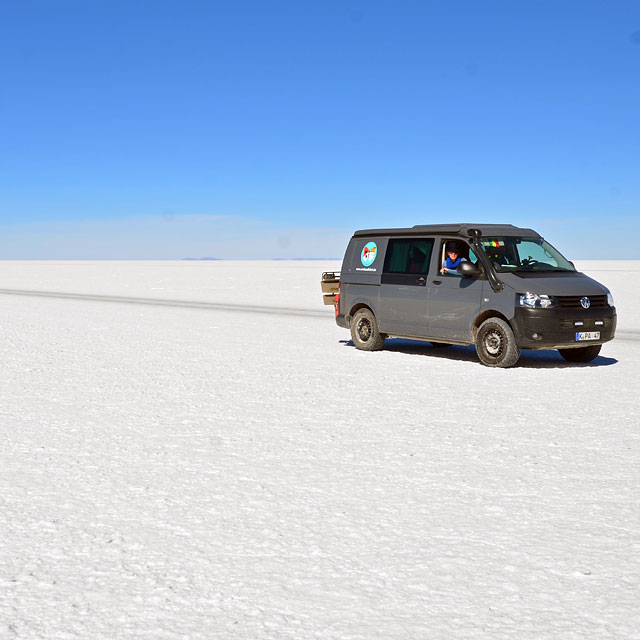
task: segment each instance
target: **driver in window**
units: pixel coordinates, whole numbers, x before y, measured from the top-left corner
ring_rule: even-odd
[[[458,275],[457,269],[461,262],[465,262],[467,260],[460,255],[460,248],[458,243],[452,242],[447,244],[446,251],[446,257],[442,264],[441,273],[444,274],[450,273],[454,275]]]

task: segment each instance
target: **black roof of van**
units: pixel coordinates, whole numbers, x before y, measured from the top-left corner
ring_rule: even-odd
[[[367,230],[359,230],[354,232],[354,237],[363,236],[388,236],[411,235],[434,235],[438,234],[443,235],[458,235],[466,237],[471,237],[470,229],[480,229],[480,236],[508,236],[541,237],[537,232],[529,228],[522,228],[507,224],[460,223],[456,224],[428,225],[416,225],[410,228],[371,229]]]

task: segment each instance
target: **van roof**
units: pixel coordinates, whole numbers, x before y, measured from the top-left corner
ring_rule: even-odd
[[[480,236],[508,236],[541,237],[537,232],[529,228],[522,228],[509,224],[460,223],[456,224],[416,225],[410,228],[400,228],[378,229],[359,230],[354,232],[354,237],[363,236],[380,236],[419,235],[427,234],[432,235],[457,235],[467,237],[471,237],[470,229],[480,229]]]

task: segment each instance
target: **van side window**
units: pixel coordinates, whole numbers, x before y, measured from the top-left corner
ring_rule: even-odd
[[[461,274],[456,270],[461,261],[469,261],[475,264],[479,260],[467,243],[460,239],[455,239],[451,238],[443,241],[440,247],[441,275],[456,277],[460,277]]]
[[[387,249],[385,258],[384,269],[384,273],[409,274],[425,274],[428,272],[434,241],[433,239],[390,239]]]

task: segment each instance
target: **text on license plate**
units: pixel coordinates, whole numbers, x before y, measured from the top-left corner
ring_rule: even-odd
[[[596,340],[600,339],[600,334],[599,330],[594,332],[576,332],[576,341]]]

